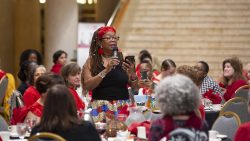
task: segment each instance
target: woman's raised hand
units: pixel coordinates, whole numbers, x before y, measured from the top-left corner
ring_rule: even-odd
[[[106,69],[108,69],[108,71],[111,71],[114,67],[115,69],[115,66],[119,65],[120,61],[119,62],[118,58],[110,58],[108,61]]]
[[[128,60],[129,64],[124,61],[122,64],[122,67],[124,70],[125,71],[130,75],[134,73],[135,73],[135,64],[129,61]]]

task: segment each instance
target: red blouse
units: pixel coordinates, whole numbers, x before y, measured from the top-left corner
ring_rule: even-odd
[[[83,103],[75,89],[71,87],[69,87],[69,89],[73,96],[76,103],[77,109],[79,111],[84,109],[85,108],[85,104]]]
[[[62,65],[58,63],[57,63],[53,65],[51,69],[51,73],[52,72],[56,74],[60,74],[60,71],[63,66],[64,65]]]
[[[204,128],[204,121],[197,116],[193,111],[190,115],[189,119],[186,120],[182,126],[175,124],[175,122],[172,118],[171,116],[165,116],[161,119],[158,119],[152,122],[151,127],[149,135],[149,141],[155,140],[159,140],[164,137],[168,137],[168,134],[175,129],[179,127],[188,128],[193,127],[194,129],[203,130]]]
[[[24,105],[27,107],[31,106],[33,104],[40,98],[40,94],[36,89],[34,86],[29,86],[24,93],[23,97]]]
[[[235,135],[234,141],[250,141],[250,122],[248,122],[243,124],[238,128],[238,129]]]
[[[41,117],[42,117],[43,109],[43,105],[39,104],[41,103],[36,102],[31,106],[29,107],[29,111],[36,115],[36,116]]]
[[[7,73],[1,70],[0,71],[0,81],[2,77],[3,78],[6,74]]]
[[[241,79],[234,81],[230,86],[229,84],[226,88],[226,91],[223,97],[224,97],[225,101],[227,101],[232,98],[233,98],[236,90],[240,87],[244,85],[247,85],[247,82],[245,80]]]

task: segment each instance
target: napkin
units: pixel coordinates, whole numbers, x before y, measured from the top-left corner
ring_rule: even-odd
[[[140,126],[144,126],[146,129],[146,135],[148,139],[148,137],[151,125],[152,124],[148,121],[143,121],[145,122],[136,122],[131,124],[128,128],[129,131],[133,134],[137,135],[137,127]]]

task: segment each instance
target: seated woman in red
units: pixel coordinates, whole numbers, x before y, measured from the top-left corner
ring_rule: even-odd
[[[176,65],[174,61],[170,59],[166,59],[162,62],[161,67],[161,71],[159,75],[157,75],[154,79],[153,77],[153,82],[157,84],[163,79],[166,77],[174,74],[176,69]]]
[[[183,75],[177,74],[176,75],[170,76],[161,81],[156,88],[155,91],[159,106],[163,115],[164,115],[162,119],[158,119],[152,123],[149,135],[149,141],[158,141],[165,137],[169,140],[169,133],[175,129],[180,127],[183,128],[191,128],[197,130],[201,133],[207,137],[207,127],[204,120],[203,120],[198,112],[197,113],[200,103],[200,96],[198,87],[193,83],[191,79]]]
[[[31,106],[33,104],[40,98],[40,94],[34,86],[34,83],[35,85],[37,79],[43,74],[47,71],[46,70],[44,66],[40,65],[41,66],[35,66],[31,71],[29,82],[30,86],[28,87],[24,93],[23,97],[24,105],[27,107]]]
[[[74,97],[74,98],[77,108],[78,111],[84,110],[85,106],[85,105],[79,96],[76,90],[80,85],[81,81],[81,76],[80,78],[81,70],[80,66],[76,63],[69,63],[64,66],[61,71],[61,74],[64,79],[64,80],[70,91]]]
[[[231,57],[233,58],[229,58],[223,61],[223,80],[222,84],[224,85],[225,91],[223,98],[224,96],[225,101],[227,101],[232,98],[233,98],[236,90],[240,87],[244,85],[247,85],[247,82],[244,77],[242,73],[243,71],[243,66],[241,61],[236,57]]]
[[[51,69],[51,73],[52,72],[56,74],[60,74],[61,68],[66,64],[67,58],[67,54],[66,52],[62,50],[60,50],[56,51],[53,55],[53,60],[54,64]]]
[[[41,96],[33,105],[28,108],[28,112],[26,118],[27,119],[35,119],[38,124],[39,122],[43,112],[43,108],[44,102],[46,98],[48,89],[56,84],[64,84],[64,81],[62,77],[56,74],[48,73],[46,73],[38,78],[36,82],[36,87],[38,91],[41,95]]]

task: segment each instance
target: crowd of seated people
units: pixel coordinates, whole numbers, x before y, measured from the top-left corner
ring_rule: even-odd
[[[202,99],[208,100],[215,104],[221,104],[233,98],[236,90],[242,86],[247,85],[248,73],[247,66],[243,72],[243,63],[236,57],[227,58],[222,63],[223,75],[219,82],[216,81],[208,75],[210,69],[208,63],[202,60],[195,62],[193,66],[183,65],[177,66],[173,59],[163,59],[160,70],[153,68],[153,63],[151,54],[146,50],[142,50],[139,54],[139,63],[124,60],[123,52],[118,48],[117,56],[113,55],[114,50],[117,46],[119,39],[114,28],[109,26],[105,26],[97,29],[94,33],[91,42],[91,46],[88,58],[82,69],[78,64],[73,62],[67,63],[67,54],[64,50],[59,50],[54,53],[53,58],[54,64],[49,74],[46,69],[42,64],[42,56],[38,51],[31,49],[25,50],[21,55],[20,59],[18,77],[21,83],[17,89],[23,96],[24,107],[20,107],[13,112],[12,120],[7,121],[12,124],[16,124],[19,122],[24,122],[28,119],[36,119],[37,127],[33,130],[32,134],[41,131],[49,131],[57,133],[65,137],[80,133],[89,134],[84,128],[89,128],[94,136],[97,132],[87,123],[83,123],[78,120],[75,114],[83,111],[88,107],[92,108],[91,114],[96,122],[105,122],[110,120],[113,115],[116,117],[122,111],[126,110],[131,104],[128,88],[133,89],[137,95],[140,91],[144,95],[149,95],[154,94],[158,97],[159,107],[163,113],[164,117],[151,124],[150,140],[158,140],[168,135],[173,130],[175,126],[186,127],[186,124],[191,127],[206,132],[206,125],[204,125],[205,113],[202,103]],[[58,112],[53,115],[42,115],[52,112],[45,108],[50,107],[52,103],[46,103],[49,94],[56,96],[59,91],[65,96],[73,100],[74,106],[62,105],[70,107],[72,111],[63,110],[64,114],[70,116],[63,119],[59,119],[55,125],[49,126],[46,120],[46,116],[63,118]],[[81,87],[81,82],[84,90],[91,91],[91,100],[89,105],[86,105],[80,97],[81,94],[77,92],[77,88]],[[64,134],[67,130],[76,129],[78,133],[72,133]],[[0,78],[6,75],[5,71],[0,70]],[[56,126],[62,127],[60,131],[55,130]],[[65,122],[66,126],[58,123],[62,121]],[[181,97],[191,96],[188,100]],[[64,102],[59,102],[53,104],[64,104]],[[92,139],[99,140],[99,136]],[[61,84],[60,86],[52,87],[57,84]],[[182,88],[187,91],[182,93]],[[161,132],[157,133],[160,126]],[[69,117],[76,121],[70,121]],[[162,122],[168,122],[164,126]],[[70,100],[67,103],[72,104]],[[169,124],[168,128],[164,127]],[[177,105],[183,105],[178,107]]]

